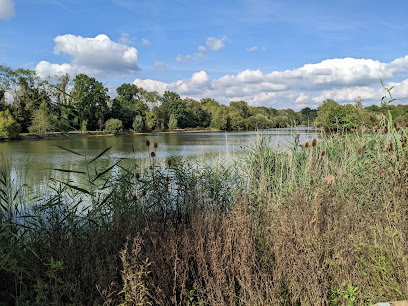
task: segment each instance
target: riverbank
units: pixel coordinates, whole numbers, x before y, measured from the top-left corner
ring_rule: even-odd
[[[221,130],[212,128],[194,129],[179,129],[168,131],[164,131],[138,132],[129,131],[127,132],[123,132],[117,135],[145,135],[173,133],[193,133],[216,132],[221,132]],[[66,137],[65,133],[59,132],[52,132],[44,135],[38,135],[27,133],[22,133],[18,138],[14,139],[4,139],[0,138],[0,142],[9,141],[34,140],[40,140]],[[77,137],[81,137],[96,136],[100,137],[111,136],[117,136],[113,134],[105,131],[89,131],[85,132],[77,131],[71,131],[66,133]]]
[[[151,167],[141,172],[131,168],[118,167],[115,176],[107,175],[105,169],[97,168],[92,160],[84,172],[89,184],[77,186],[71,181],[61,183],[54,194],[36,197],[38,206],[25,214],[11,181],[0,180],[2,205],[0,228],[0,301],[11,304],[70,304],[81,305],[104,304],[203,305],[236,304],[237,300],[242,305],[312,305],[373,304],[380,301],[407,299],[408,293],[406,255],[408,251],[408,208],[406,204],[408,193],[408,148],[406,128],[397,129],[390,125],[387,129],[388,134],[342,134],[319,141],[314,140],[285,152],[275,150],[267,138],[260,137],[245,152],[243,157],[230,166],[197,164],[180,156],[160,164],[154,153],[149,158]],[[91,197],[92,207],[88,212],[81,211],[73,196]],[[17,208],[26,217],[17,220],[14,213]],[[1,177],[8,177],[6,170]]]

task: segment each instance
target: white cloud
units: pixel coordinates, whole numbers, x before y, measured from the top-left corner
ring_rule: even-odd
[[[198,47],[198,50],[201,52],[205,52],[206,50],[206,48],[205,47],[201,45],[201,46]]]
[[[142,40],[142,45],[151,45],[151,42],[148,40],[144,38]]]
[[[218,51],[224,47],[226,42],[230,42],[230,41],[225,35],[222,39],[218,39],[214,37],[208,37],[206,44],[208,47],[209,48],[214,51]]]
[[[204,71],[197,72],[190,78],[167,83],[151,80],[135,80],[135,84],[140,87],[149,86],[162,93],[166,90],[176,91],[180,94],[197,98],[210,97],[227,104],[233,100],[244,100],[253,105],[259,105],[272,106],[278,108],[289,108],[299,109],[306,106],[315,107],[327,98],[331,98],[341,103],[352,103],[356,97],[361,96],[367,104],[379,103],[384,93],[380,83],[380,77],[384,80],[389,80],[398,75],[404,76],[408,75],[408,56],[394,60],[388,64],[369,59],[356,59],[352,58],[330,59],[314,64],[308,64],[292,70],[276,71],[265,73],[260,70],[244,70],[235,75],[226,75],[216,79],[211,79],[209,75]],[[408,99],[408,79],[400,82],[386,83],[387,87],[395,86],[392,92],[394,97],[400,99]],[[185,60],[180,54],[179,59]]]
[[[136,73],[140,69],[137,65],[138,57],[137,49],[123,44],[113,42],[108,36],[101,34],[93,38],[86,38],[69,34],[61,36],[57,36],[54,40],[56,44],[53,52],[58,55],[64,53],[73,56],[72,63],[58,64],[54,64],[44,61],[40,62],[35,68],[39,75],[43,77],[48,76],[53,76],[63,72],[72,73],[84,73],[99,77],[104,77],[108,74],[115,74],[120,76],[124,76]]]
[[[252,52],[258,50],[258,46],[254,46],[250,48],[245,49],[249,52]]]
[[[119,41],[120,44],[125,44],[129,45],[134,44],[134,41],[133,40],[128,33],[122,33],[120,38]]]
[[[12,0],[0,0],[0,19],[7,20],[8,20],[15,16],[15,12],[14,3]]]
[[[176,56],[176,61],[180,62],[193,61],[207,59],[207,56],[200,52],[199,53],[195,53],[192,55],[188,54],[185,56],[184,57],[181,55],[180,54]]]
[[[168,65],[165,63],[160,61],[156,61],[154,64],[154,67],[157,69],[163,70],[168,68]]]

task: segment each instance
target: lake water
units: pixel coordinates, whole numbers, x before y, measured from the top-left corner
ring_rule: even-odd
[[[107,147],[114,146],[107,153],[104,159],[106,163],[125,158],[129,162],[140,165],[142,167],[148,164],[148,151],[145,143],[148,139],[151,143],[150,150],[153,150],[153,143],[157,141],[158,147],[156,151],[158,162],[165,163],[166,158],[171,155],[178,155],[188,157],[196,157],[200,159],[211,160],[217,159],[228,160],[241,153],[261,134],[267,135],[271,141],[271,145],[284,148],[294,142],[295,134],[300,134],[300,144],[317,136],[316,131],[311,128],[297,127],[299,128],[273,129],[260,132],[252,131],[230,132],[171,133],[113,136],[92,136],[80,138],[89,160],[96,156]],[[81,178],[77,174],[60,172],[53,169],[83,170],[85,166],[84,157],[69,152],[60,147],[81,152],[72,140],[64,137],[44,140],[27,140],[7,142],[0,142],[0,152],[8,163],[12,165],[10,172],[12,179],[19,184],[25,184],[34,191],[43,187],[52,178],[63,180],[70,179],[77,184],[81,185]]]

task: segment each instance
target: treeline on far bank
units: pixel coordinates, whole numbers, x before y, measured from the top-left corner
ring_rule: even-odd
[[[232,101],[226,106],[210,98],[204,98],[199,101],[191,98],[182,98],[176,92],[166,91],[162,96],[155,92],[149,92],[133,84],[123,84],[116,89],[117,95],[113,100],[108,94],[108,90],[100,81],[81,73],[71,80],[67,74],[54,81],[41,79],[34,71],[21,68],[15,70],[4,65],[0,65],[0,138],[17,138],[22,132],[43,136],[51,132],[75,130],[86,131],[106,131],[116,134],[126,130],[137,132],[145,132],[192,128],[209,128],[221,130],[238,130],[261,129],[302,125],[312,125],[329,129],[351,129],[363,126],[370,127],[377,125],[390,109],[394,119],[406,121],[408,117],[408,108],[404,105],[388,105],[364,107],[358,98],[354,104],[341,105],[330,99],[325,100],[317,109],[305,108],[298,112],[291,109],[283,109],[279,110],[262,106],[258,107],[249,106],[246,101]]]

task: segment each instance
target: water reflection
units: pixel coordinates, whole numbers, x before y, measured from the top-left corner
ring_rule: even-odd
[[[189,157],[197,157],[208,160],[220,157],[226,159],[240,153],[258,137],[263,134],[271,138],[272,145],[283,148],[294,142],[294,138],[297,134],[301,135],[299,141],[303,143],[317,136],[316,131],[310,128],[289,128],[287,129],[273,129],[260,132],[252,131],[230,132],[180,133],[169,133],[134,135],[126,135],[114,137],[97,136],[80,138],[89,159],[97,155],[109,146],[113,146],[102,162],[106,164],[118,159],[128,159],[124,162],[130,166],[137,165],[141,167],[148,164],[149,151],[145,144],[148,138],[151,143],[150,150],[153,150],[153,143],[158,142],[156,153],[158,160],[163,162],[171,155],[179,155]],[[67,138],[56,138],[47,140],[29,140],[0,143],[0,151],[12,164],[11,176],[14,180],[26,184],[35,190],[40,189],[52,178],[63,181],[70,180],[75,184],[80,185],[86,181],[78,174],[56,171],[52,169],[66,169],[78,171],[83,170],[86,164],[83,156],[76,155],[62,149],[62,147],[83,153],[73,141]]]

